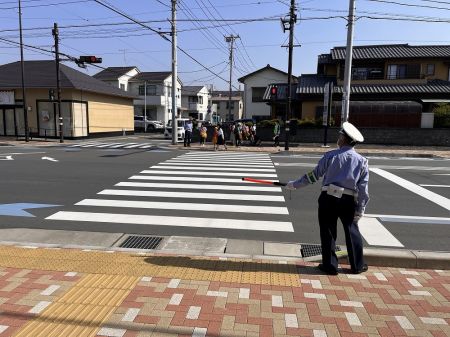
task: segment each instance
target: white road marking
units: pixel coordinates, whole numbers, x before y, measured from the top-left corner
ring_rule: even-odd
[[[11,155],[7,155],[9,156],[4,156],[4,158],[0,158],[0,160],[14,160]]]
[[[420,186],[427,187],[431,187],[446,188],[450,188],[450,185],[436,185],[424,184],[420,184]]]
[[[170,166],[160,165],[156,165],[149,168],[159,169],[176,170],[183,170],[204,171],[224,171],[251,172],[276,172],[275,169],[266,169],[244,168],[239,168],[217,167],[184,167]]]
[[[126,149],[133,148],[135,148],[140,147],[144,145],[149,145],[149,143],[140,143],[136,144],[123,147]]]
[[[119,143],[121,144],[111,146],[108,148],[118,148],[127,146],[136,144],[138,143]]]
[[[384,170],[375,168],[371,168],[370,170],[375,173],[393,182],[410,191],[419,195],[440,206],[450,211],[450,199],[444,197],[421,187],[407,180],[397,176]]]
[[[157,216],[108,213],[70,212],[60,211],[46,218],[48,220],[78,221],[91,222],[113,223],[134,224],[164,226],[186,227],[209,228],[235,229],[244,230],[267,231],[288,232],[293,232],[294,230],[291,222],[269,221],[246,220],[234,219],[205,218],[185,217]]]
[[[206,176],[237,176],[242,177],[244,173],[236,172],[199,172],[184,170],[186,171],[177,171],[155,170],[144,170],[139,173],[146,174],[152,174],[175,175],[181,175]],[[250,173],[252,174],[247,173],[247,175],[254,177],[271,177],[276,178],[278,174],[260,173]]]
[[[247,190],[262,192],[282,192],[281,188],[276,186],[253,186],[250,188],[247,186],[220,185],[191,184],[181,184],[169,183],[171,184],[163,183],[152,183],[130,182],[120,182],[114,185],[116,186],[125,187],[135,187],[158,188],[177,189],[216,190],[244,191],[249,191]]]
[[[80,147],[93,144],[98,144],[96,143],[88,142],[90,143],[84,143],[76,144],[68,146],[70,148]]]
[[[273,168],[273,165],[269,164],[247,163],[240,163],[232,164],[228,163],[224,164],[220,163],[215,163],[207,162],[203,163],[184,161],[178,161],[170,160],[165,162],[164,161],[164,165],[186,166],[207,166],[228,167],[247,167],[252,166],[260,168]]]
[[[450,176],[450,174],[434,174],[432,175],[446,176]]]
[[[138,175],[134,175],[127,179],[145,180],[168,181],[175,181],[198,182],[223,182],[228,183],[247,184],[245,185],[251,184],[255,184],[254,182],[246,181],[241,180],[243,179],[223,178],[206,178],[200,177],[178,176],[174,177],[168,176],[158,176]],[[267,180],[270,181],[276,181],[274,180]]]
[[[217,156],[238,157],[247,157],[251,156],[262,157],[268,157],[268,154],[264,153],[250,152],[225,152],[227,153],[219,152],[207,152],[199,151],[197,152],[189,152],[183,155],[184,156],[199,156],[210,157]]]
[[[284,196],[264,195],[242,194],[230,194],[208,193],[179,192],[153,191],[129,190],[118,190],[106,189],[96,194],[107,195],[122,195],[134,196],[157,197],[180,198],[205,199],[214,200],[214,199],[223,200],[245,200],[260,201],[281,202],[285,202]]]
[[[181,157],[177,157],[178,160],[194,162],[206,162],[223,163],[227,163],[225,162],[232,163],[242,162],[247,163],[261,163],[272,164],[272,162],[269,158],[265,159],[247,158],[222,158],[224,157],[216,158],[218,157],[212,158],[188,158],[180,156]]]
[[[360,219],[358,223],[359,229],[362,235],[366,241],[369,245],[386,246],[395,247],[404,247],[403,244],[394,237],[376,218],[372,218],[364,216],[364,217]]]
[[[287,207],[259,206],[232,205],[216,204],[186,203],[158,202],[140,201],[115,200],[95,199],[85,199],[75,204],[78,206],[89,206],[112,207],[139,208],[148,209],[166,209],[179,210],[200,211],[223,212],[249,213],[264,214],[280,214],[289,215]]]
[[[424,224],[450,224],[450,218],[440,217],[413,216],[392,215],[376,214],[364,214],[364,217],[369,218],[378,218],[382,221],[389,222],[409,223]]]
[[[141,149],[145,149],[153,147],[155,147],[155,145],[153,144],[147,144],[149,145],[143,145],[138,147]]]
[[[80,147],[85,148],[92,147],[101,146],[99,145],[103,145],[106,143],[92,143],[94,144],[81,145]]]
[[[97,146],[99,148],[105,148],[111,146],[122,144],[123,143],[109,143],[105,144]]]
[[[58,160],[50,157],[45,157],[45,156],[40,159],[45,160],[46,160],[54,162],[58,162]]]

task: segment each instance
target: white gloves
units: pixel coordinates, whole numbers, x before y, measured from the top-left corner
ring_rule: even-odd
[[[294,186],[294,181],[290,181],[286,184],[285,189],[289,190],[293,191],[291,190],[296,190],[296,188]]]
[[[356,212],[354,216],[353,222],[357,224],[362,217],[363,215],[362,213],[358,213]]]

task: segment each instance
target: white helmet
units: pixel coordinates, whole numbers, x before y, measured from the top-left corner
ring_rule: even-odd
[[[352,124],[348,122],[344,122],[341,131],[340,129],[340,133],[345,135],[350,138],[353,142],[358,143],[362,143],[364,140],[364,138],[360,131]]]

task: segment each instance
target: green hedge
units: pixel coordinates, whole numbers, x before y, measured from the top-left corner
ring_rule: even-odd
[[[440,104],[435,108],[433,109],[434,115],[434,127],[439,128],[449,128],[450,126],[450,104]]]

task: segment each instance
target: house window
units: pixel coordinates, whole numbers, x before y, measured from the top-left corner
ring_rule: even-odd
[[[125,91],[125,84],[120,83],[122,84],[120,84],[120,89]]]
[[[430,76],[435,74],[435,65],[433,64],[427,64],[426,71],[426,75],[429,76]]]
[[[388,79],[419,79],[420,77],[420,64],[391,64],[393,65],[388,65],[387,78]]]
[[[263,102],[263,98],[266,88],[267,87],[253,87],[251,88],[252,92],[252,102]]]
[[[146,94],[148,95],[155,96],[156,94],[156,85],[147,85],[146,88]],[[144,90],[145,92],[145,85],[140,85],[139,88],[139,95],[145,95]]]
[[[198,104],[201,104],[202,106],[203,102],[203,96],[198,96]]]
[[[188,98],[188,102],[191,103],[198,103],[198,96],[189,96]]]
[[[217,102],[217,110],[220,110],[220,102]]]
[[[234,109],[234,101],[232,101],[231,100],[231,105],[228,104],[230,103],[228,100],[226,103],[226,109],[229,109],[231,106],[231,109]]]

